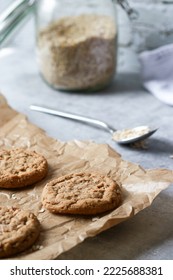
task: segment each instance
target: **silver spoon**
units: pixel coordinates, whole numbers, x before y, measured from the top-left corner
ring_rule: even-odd
[[[75,114],[52,109],[34,105],[31,105],[30,108],[32,110],[57,116],[70,119],[89,124],[93,126],[99,127],[111,133],[113,140],[120,144],[128,144],[136,142],[141,141],[147,138],[157,131],[157,129],[156,128],[152,129],[150,127],[146,126],[139,126],[135,128],[129,129],[125,129],[120,131],[115,129],[111,126],[104,122],[99,120]]]

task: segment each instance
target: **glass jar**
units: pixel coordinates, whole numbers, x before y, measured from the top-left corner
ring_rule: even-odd
[[[117,28],[116,1],[112,0],[37,0],[35,5],[37,45],[37,57],[40,72],[45,81],[55,89],[70,91],[93,91],[98,90],[108,85],[112,80],[116,71],[117,49]]]

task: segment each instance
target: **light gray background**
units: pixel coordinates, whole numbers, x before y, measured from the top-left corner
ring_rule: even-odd
[[[165,4],[161,1],[139,1],[131,0],[130,2],[140,14],[138,22],[131,25],[126,15],[122,9],[118,7],[119,21],[119,39],[118,72],[112,85],[108,88],[97,93],[87,94],[66,93],[53,90],[46,85],[39,76],[35,55],[34,23],[32,18],[19,32],[14,39],[13,37],[6,47],[0,50],[0,90],[13,108],[27,115],[29,120],[45,130],[51,136],[63,141],[75,139],[86,140],[91,139],[99,143],[107,143],[119,152],[124,159],[140,164],[145,168],[167,168],[172,169],[173,159],[169,156],[173,155],[173,108],[163,104],[143,89],[140,77],[140,66],[138,60],[138,53],[145,49],[151,49],[169,42],[173,42],[173,4]],[[168,189],[162,192],[150,207],[141,212],[133,218],[94,237],[86,240],[81,244],[60,256],[59,259],[173,259],[173,186],[171,185]],[[110,135],[104,131],[81,124],[30,111],[28,106],[33,103],[75,112],[104,120],[118,128],[132,127],[141,124],[148,124],[160,127],[158,131],[148,142],[148,150],[133,149],[128,147],[122,147],[113,142]],[[0,0],[0,12],[12,1]]]

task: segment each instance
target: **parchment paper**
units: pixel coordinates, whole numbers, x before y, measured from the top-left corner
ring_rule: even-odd
[[[103,231],[133,216],[143,209],[149,206],[157,195],[173,181],[173,171],[164,169],[158,170],[145,170],[141,167],[135,164],[123,160],[119,154],[109,146],[105,144],[99,144],[91,142],[86,142],[76,141],[64,143],[49,137],[39,128],[30,123],[25,116],[14,111],[7,104],[3,96],[0,94],[0,148],[25,147],[36,151],[44,155],[48,161],[49,167],[48,176],[42,181],[30,187],[18,190],[11,190],[0,189],[0,205],[17,206],[34,212],[37,216],[41,224],[41,232],[40,237],[34,246],[30,249],[21,254],[14,257],[11,259],[55,259],[57,256],[75,246],[88,237],[94,236]],[[107,174],[117,181],[122,187],[123,197],[123,201],[120,207],[115,210],[100,216],[90,217],[82,217],[71,215],[55,215],[42,208],[40,197],[43,188],[48,181],[60,175],[66,174],[75,171],[75,172],[83,170],[98,171],[104,174]]]

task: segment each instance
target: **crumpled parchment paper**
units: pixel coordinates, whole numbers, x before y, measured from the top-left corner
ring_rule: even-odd
[[[28,250],[19,255],[14,256],[12,259],[34,259],[54,259],[64,252],[75,246],[88,237],[94,236],[103,231],[119,223],[128,219],[150,205],[159,192],[168,187],[173,181],[173,171],[165,169],[146,170],[136,164],[123,160],[119,154],[109,146],[105,144],[99,144],[91,142],[87,142],[75,141],[64,143],[47,136],[44,131],[29,122],[25,116],[11,109],[2,95],[0,95],[0,148],[25,147],[37,151],[45,156],[49,165],[49,171],[47,177],[39,183],[23,189],[13,190],[0,189],[0,205],[17,206],[31,211],[36,214],[41,224],[41,233],[39,238],[35,245]],[[73,172],[82,171],[97,171],[110,176],[122,186],[123,200],[121,206],[113,211],[98,216],[88,217],[69,215],[58,215],[52,214],[43,208],[40,199],[43,188],[48,181],[58,176]]]

